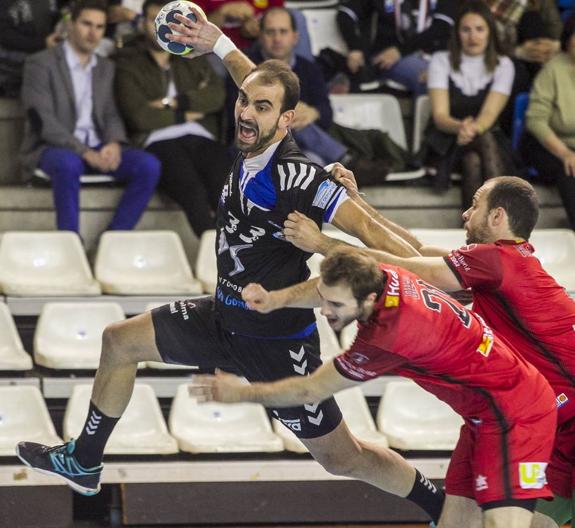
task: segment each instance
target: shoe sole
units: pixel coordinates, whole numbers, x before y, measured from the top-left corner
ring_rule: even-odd
[[[19,445],[16,448],[16,454],[19,459],[24,465],[38,473],[49,476],[53,477],[57,477],[65,481],[68,486],[78,493],[85,496],[91,496],[95,495],[99,493],[101,489],[101,485],[99,483],[97,489],[89,488],[84,487],[69,479],[65,475],[58,473],[49,471],[34,467],[21,455],[19,449]]]

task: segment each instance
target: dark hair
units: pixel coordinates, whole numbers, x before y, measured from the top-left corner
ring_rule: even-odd
[[[102,12],[107,15],[108,5],[106,0],[77,0],[73,2],[70,8],[70,18],[74,21],[78,19],[78,18],[84,10],[97,10]]]
[[[518,177],[510,176],[501,176],[488,181],[494,183],[487,197],[487,203],[488,211],[501,207],[506,211],[509,221],[509,226],[514,235],[528,240],[537,222],[539,213],[539,201],[536,192],[530,183]]]
[[[484,19],[488,27],[489,33],[488,43],[485,52],[484,62],[488,71],[493,72],[499,63],[499,57],[501,50],[499,42],[494,18],[488,6],[481,0],[470,0],[463,4],[459,11],[452,29],[448,48],[451,66],[455,71],[459,71],[461,60],[462,48],[459,33],[460,24],[463,18],[468,14],[474,14],[478,15]]]
[[[157,6],[161,8],[162,7],[166,4],[166,0],[145,0],[143,4],[142,5],[142,13],[144,16],[147,14],[147,10],[151,5]]]
[[[264,31],[265,21],[268,15],[276,13],[285,13],[289,15],[290,23],[292,31],[297,32],[297,23],[295,17],[291,11],[284,7],[273,7],[266,10],[263,14],[260,19],[260,30]]]
[[[257,74],[260,82],[265,85],[269,85],[280,84],[284,89],[284,94],[281,111],[282,113],[286,111],[295,109],[300,97],[300,84],[299,79],[287,64],[282,61],[274,59],[270,59],[261,63],[251,71],[249,75]]]
[[[575,32],[575,12],[564,22],[563,30],[560,39],[561,49],[564,53],[568,51],[569,42],[571,38]]]
[[[348,285],[358,303],[363,302],[369,294],[375,292],[378,298],[383,291],[385,284],[385,277],[374,258],[355,248],[339,247],[331,251],[322,262],[320,266],[321,278],[324,284],[331,287],[341,283]]]

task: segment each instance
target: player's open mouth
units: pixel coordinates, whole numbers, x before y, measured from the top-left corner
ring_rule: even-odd
[[[239,123],[238,125],[239,129],[239,134],[241,141],[246,142],[252,142],[257,136],[257,129],[252,126]]]

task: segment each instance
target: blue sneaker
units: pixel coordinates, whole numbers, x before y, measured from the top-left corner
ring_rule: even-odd
[[[71,488],[80,494],[89,496],[97,494],[101,490],[100,479],[103,465],[91,468],[84,468],[73,455],[76,441],[72,440],[64,444],[52,447],[32,442],[19,442],[15,451],[19,459],[27,466],[43,474],[60,476]]]

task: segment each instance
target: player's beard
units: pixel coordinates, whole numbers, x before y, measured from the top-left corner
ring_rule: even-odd
[[[255,129],[256,136],[254,143],[245,143],[240,138],[240,125],[243,121],[240,119],[236,119],[235,146],[243,153],[246,154],[265,150],[275,135],[278,129],[279,117],[278,120],[272,128],[267,133],[261,132],[256,122],[245,122],[253,129]]]
[[[477,226],[473,228],[467,227],[467,235],[466,244],[477,244],[486,243],[490,240],[487,218],[484,218],[481,223]]]
[[[364,323],[369,319],[370,312],[366,305],[364,301],[357,309],[354,313],[344,317],[338,317],[332,320],[328,318],[328,322],[334,331],[340,331],[352,322],[357,321]]]

